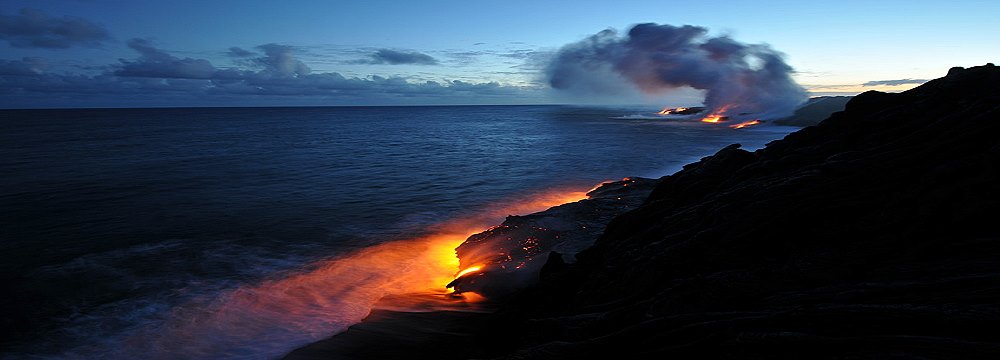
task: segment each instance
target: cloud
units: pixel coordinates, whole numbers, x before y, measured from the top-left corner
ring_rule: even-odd
[[[861,85],[866,87],[870,86],[893,86],[915,84],[923,84],[929,80],[923,79],[912,79],[906,78],[908,79],[884,80],[867,81]]]
[[[115,75],[125,77],[167,78],[180,79],[211,79],[217,70],[208,60],[188,58],[180,59],[152,46],[148,40],[135,38],[127,42],[128,47],[140,53],[140,57],[135,61],[120,60],[121,64]]]
[[[370,59],[359,60],[353,61],[353,63],[362,64],[380,64],[399,65],[403,64],[426,65],[437,65],[438,61],[432,56],[418,52],[410,51],[400,51],[389,49],[379,49],[370,55]]]
[[[26,75],[35,75],[43,73],[48,66],[44,60],[40,58],[25,57],[21,60],[4,60],[0,59],[0,76],[7,75],[21,76]]]
[[[792,68],[784,62],[782,54],[765,45],[742,43],[726,36],[707,37],[708,29],[692,25],[676,26],[647,23],[636,25],[623,35],[612,29],[604,30],[581,41],[563,46],[551,59],[545,72],[552,87],[570,92],[601,94],[627,93],[624,88],[636,88],[647,94],[659,94],[686,87],[705,91],[705,105],[717,113],[740,115],[744,113],[760,116],[779,117],[789,114],[806,99],[806,91],[791,78]]]
[[[300,61],[295,59],[293,55],[294,49],[290,46],[271,43],[256,47],[265,52],[265,57],[259,58],[255,61],[264,67],[267,74],[273,76],[286,77],[302,75],[306,75],[312,72],[310,68]]]
[[[225,54],[231,57],[241,58],[252,57],[257,55],[257,53],[237,47],[230,47]]]
[[[48,73],[41,59],[0,60],[0,102],[0,107],[22,107],[26,104],[46,104],[45,99],[71,99],[76,105],[87,99],[94,101],[110,101],[115,104],[132,99],[142,105],[152,104],[185,105],[258,105],[265,101],[275,104],[284,104],[288,101],[325,105],[341,104],[458,103],[493,103],[541,101],[528,95],[538,94],[538,89],[505,85],[494,82],[479,83],[456,80],[446,81],[415,81],[395,76],[348,77],[336,72],[314,73],[303,63],[294,57],[294,47],[278,44],[266,44],[257,47],[264,55],[244,61],[240,67],[228,68],[215,67],[206,59],[179,58],[142,39],[130,39],[127,45],[139,55],[133,59],[120,59],[118,64],[109,65],[104,73],[94,76]],[[82,106],[95,106],[92,101]]]
[[[51,17],[41,11],[32,9],[21,9],[18,15],[0,15],[0,39],[6,40],[12,47],[21,48],[42,48],[57,49],[68,48],[74,45],[81,45],[94,46],[110,38],[108,32],[101,26],[84,19],[66,16],[59,18]]]

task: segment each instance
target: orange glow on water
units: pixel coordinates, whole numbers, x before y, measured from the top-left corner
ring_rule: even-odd
[[[759,124],[762,122],[756,119],[729,126],[734,129],[740,129]]]
[[[559,204],[581,200],[587,197],[583,191],[560,189],[532,194],[521,199],[488,206],[466,217],[429,226],[426,235],[378,244],[306,266],[302,271],[284,274],[255,284],[241,286],[219,294],[191,300],[170,310],[170,316],[160,325],[132,332],[126,342],[132,345],[122,357],[142,358],[144,353],[173,354],[183,357],[215,358],[235,351],[258,354],[262,357],[279,357],[292,348],[331,336],[360,321],[376,308],[391,309],[398,311],[423,311],[442,310],[481,311],[479,303],[486,299],[474,293],[452,294],[445,286],[455,278],[482,269],[479,265],[461,269],[455,250],[469,236],[501,223],[506,215],[538,212]],[[282,344],[280,348],[273,348],[274,344]]]
[[[466,301],[475,303],[478,302],[483,302],[487,300],[486,298],[474,292],[465,292],[461,294],[461,295],[465,297]]]

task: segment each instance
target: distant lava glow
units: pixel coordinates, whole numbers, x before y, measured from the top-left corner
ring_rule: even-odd
[[[739,124],[730,125],[731,128],[736,129],[740,129],[759,124],[762,122],[760,121],[755,119],[749,121],[738,123]]]
[[[715,114],[711,115],[709,115],[702,119],[701,120],[702,122],[709,123],[718,123],[726,120],[726,117],[721,115]]]
[[[658,112],[657,114],[662,115],[667,115],[683,112],[689,109],[684,107],[683,107],[680,107],[676,108],[665,108]]]
[[[726,114],[731,106],[727,105],[726,106],[722,106],[717,109],[710,114],[705,117],[701,119],[701,122],[710,123],[717,123],[729,120]]]

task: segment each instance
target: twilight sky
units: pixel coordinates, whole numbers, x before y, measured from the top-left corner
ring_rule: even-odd
[[[4,0],[0,5],[0,108],[189,106],[465,104],[632,103],[695,105],[701,93],[685,90],[647,95],[632,91],[594,97],[551,90],[544,70],[558,49],[609,28],[624,32],[637,22],[707,27],[710,37],[727,36],[744,44],[765,44],[782,53],[795,71],[792,78],[814,95],[853,94],[866,90],[901,91],[945,74],[951,66],[972,66],[1000,60],[1000,21],[1000,1],[833,1],[829,2],[771,1],[630,1],[623,5],[605,1],[327,1],[323,0],[265,1]]]

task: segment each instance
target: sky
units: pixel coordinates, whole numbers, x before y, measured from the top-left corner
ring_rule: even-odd
[[[636,90],[590,97],[567,93],[550,87],[548,66],[559,50],[610,28],[624,34],[637,23],[692,25],[707,29],[708,36],[731,38],[743,44],[764,44],[782,55],[792,70],[791,77],[812,95],[850,95],[869,90],[901,91],[945,74],[950,67],[980,65],[1000,59],[999,1],[842,1],[820,2],[786,1],[630,1],[620,4],[606,1],[326,1],[322,0],[264,1],[4,0],[0,5],[0,108],[203,106],[280,106],[600,103],[697,105],[703,93],[685,88],[649,94]]]

